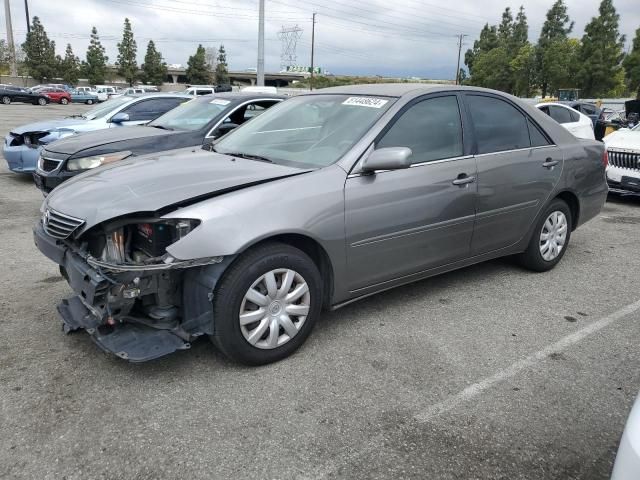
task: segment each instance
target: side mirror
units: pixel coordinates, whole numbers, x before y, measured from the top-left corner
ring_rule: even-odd
[[[365,159],[362,165],[362,173],[372,173],[378,170],[390,170],[405,169],[410,167],[411,163],[412,152],[410,148],[404,147],[388,147],[375,150]]]
[[[120,112],[111,117],[111,122],[113,123],[117,123],[117,124],[125,122],[130,121],[130,117],[128,113]]]
[[[230,131],[238,127],[239,125],[234,123],[228,122],[230,123],[224,123],[219,126],[214,133],[214,138],[218,138],[224,135]]]

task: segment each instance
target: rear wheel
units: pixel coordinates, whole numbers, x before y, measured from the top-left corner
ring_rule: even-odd
[[[267,364],[287,357],[304,343],[320,313],[322,301],[322,283],[320,274],[315,264],[304,252],[285,244],[274,243],[258,247],[241,256],[227,271],[219,283],[214,294],[214,333],[211,340],[224,354],[233,360],[250,365]]]
[[[87,105],[91,105],[95,102],[91,99],[88,99],[86,102]]]
[[[3,104],[7,105],[11,103],[11,98],[8,96],[2,96],[1,99],[2,104]]]
[[[62,97],[60,100],[60,103],[63,105],[67,105],[69,102],[67,98],[66,97]]]
[[[540,272],[551,270],[558,264],[564,255],[569,244],[572,227],[572,219],[571,212],[565,201],[556,198],[547,208],[539,220],[526,251],[519,256],[520,263],[527,268]]]

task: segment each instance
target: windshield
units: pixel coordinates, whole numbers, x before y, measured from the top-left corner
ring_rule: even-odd
[[[395,99],[379,97],[338,95],[325,94],[295,97],[271,108],[263,114],[235,130],[215,144],[215,152],[262,157],[277,163],[300,165],[307,167],[322,167],[335,163],[350,149],[393,103]]]
[[[133,99],[133,97],[125,96],[121,96],[108,100],[85,113],[83,117],[90,120],[101,118],[112,112],[115,109],[123,105]]]
[[[201,129],[217,116],[226,110],[231,102],[229,100],[217,99],[202,101],[198,98],[184,103],[161,116],[148,125],[174,130],[189,130],[193,131]]]

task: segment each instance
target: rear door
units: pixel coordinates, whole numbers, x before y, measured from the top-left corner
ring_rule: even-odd
[[[562,151],[552,143],[536,123],[516,105],[503,98],[489,94],[467,93],[465,99],[474,131],[476,159],[478,171],[478,191],[476,207],[476,221],[472,244],[472,255],[478,255],[508,247],[516,243],[525,235],[536,216],[553,191],[560,178],[563,164]]]
[[[412,167],[404,170],[382,171],[366,175],[357,174],[348,176],[345,186],[345,216],[349,279],[349,289],[354,291],[416,273],[459,260],[469,255],[474,222],[476,197],[476,166],[464,137],[458,96],[450,93],[416,100],[403,109],[390,123],[388,128],[376,141],[372,148],[407,147],[412,150]]]

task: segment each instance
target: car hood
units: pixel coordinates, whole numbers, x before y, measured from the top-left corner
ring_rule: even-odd
[[[23,125],[15,128],[11,130],[12,133],[21,134],[29,132],[40,132],[51,131],[59,129],[66,129],[73,130],[77,127],[86,124],[88,120],[77,118],[65,118],[67,119],[50,120]]]
[[[61,213],[84,220],[83,232],[104,221],[132,213],[151,213],[170,207],[191,203],[223,193],[256,184],[306,172],[307,170],[252,160],[237,158],[198,149],[189,148],[177,150],[169,154],[141,156],[104,166],[77,176],[57,187],[46,199],[43,208],[51,208]]]
[[[620,129],[608,135],[603,139],[608,149],[609,148],[618,148],[625,149],[640,150],[640,131],[634,131],[627,129]]]
[[[148,138],[156,136],[166,136],[174,134],[179,132],[143,126],[132,126],[124,128],[117,128],[105,129],[84,133],[78,136],[70,136],[53,143],[47,147],[47,151],[58,153],[71,155],[77,152],[90,148],[97,147],[111,143],[141,138]]]

